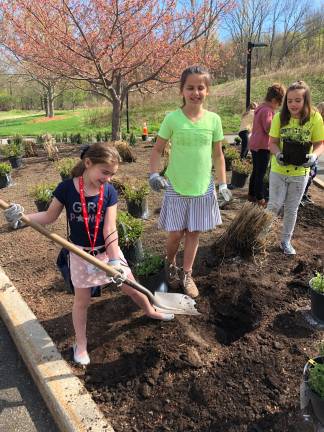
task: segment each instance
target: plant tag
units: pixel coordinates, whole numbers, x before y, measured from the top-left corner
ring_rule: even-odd
[[[308,405],[310,401],[310,392],[308,386],[307,386],[305,381],[303,381],[300,386],[300,408],[301,410],[305,409]]]
[[[97,273],[101,271],[99,268],[91,264],[88,264],[87,267],[87,274],[89,274],[89,275]]]

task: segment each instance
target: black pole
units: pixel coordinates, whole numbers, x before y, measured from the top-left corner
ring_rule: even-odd
[[[246,73],[246,109],[247,111],[250,104],[250,97],[251,77],[251,57],[253,46],[254,45],[250,42],[248,42],[247,58]]]
[[[127,90],[126,97],[126,117],[127,129],[127,133],[131,132],[130,131],[129,124],[129,103],[128,96],[128,92]]]

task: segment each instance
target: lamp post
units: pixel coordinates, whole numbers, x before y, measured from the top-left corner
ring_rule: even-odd
[[[246,110],[247,110],[250,104],[250,97],[251,77],[251,61],[252,49],[255,47],[264,47],[268,46],[267,44],[263,43],[253,43],[249,41],[248,44],[247,57],[246,78]]]

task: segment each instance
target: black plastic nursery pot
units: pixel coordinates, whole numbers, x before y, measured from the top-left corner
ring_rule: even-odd
[[[162,268],[159,272],[145,276],[140,276],[138,277],[139,281],[142,285],[148,289],[153,293],[156,291],[161,292],[166,292],[168,291],[168,287],[166,282],[166,278],[164,268]]]
[[[314,318],[324,323],[324,294],[319,293],[315,291],[312,287],[312,278],[309,283],[310,288],[311,308],[311,312]]]
[[[41,211],[45,211],[49,208],[50,202],[47,202],[39,200],[36,200],[34,201],[38,211],[41,212]]]
[[[147,137],[149,136],[145,135],[142,135],[142,141],[147,141]]]
[[[139,203],[135,201],[126,200],[127,208],[128,213],[132,215],[132,216],[136,218],[147,219],[149,215],[148,206],[148,202],[147,197],[144,197],[142,201]]]
[[[12,156],[8,158],[9,161],[13,169],[14,168],[18,168],[22,166],[22,157],[20,157]]]
[[[126,246],[125,245],[121,247],[123,253],[125,257],[125,258],[130,265],[134,265],[141,261],[144,257],[144,254],[143,247],[141,239],[137,239],[133,244],[130,244]]]
[[[231,181],[231,185],[236,187],[238,188],[242,188],[245,186],[247,178],[248,178],[248,174],[238,173],[237,171],[233,170],[232,172]]]
[[[0,174],[0,189],[7,187],[10,183],[10,175],[8,174]]]
[[[303,377],[308,389],[311,403],[314,414],[323,427],[324,425],[324,399],[323,399],[316,393],[311,389],[308,383],[309,375],[309,371],[312,366],[309,362],[307,362],[304,368]],[[324,356],[319,356],[314,358],[314,362],[322,364],[324,363]]]

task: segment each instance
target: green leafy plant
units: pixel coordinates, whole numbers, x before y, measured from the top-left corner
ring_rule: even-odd
[[[24,151],[23,148],[22,141],[21,143],[13,141],[9,144],[2,146],[2,152],[4,156],[9,157],[20,157],[22,156]]]
[[[238,151],[232,146],[225,146],[224,150],[223,151],[225,159],[231,160],[232,161],[239,158],[240,157]]]
[[[11,164],[10,164],[6,162],[2,162],[1,164],[0,162],[0,175],[3,175],[8,174],[12,171],[12,167]]]
[[[234,141],[236,145],[237,145],[241,144],[241,140],[242,141],[240,137],[239,138],[238,136],[234,138]]]
[[[33,197],[35,201],[39,201],[48,203],[52,200],[53,196],[53,192],[56,188],[56,184],[50,183],[41,183],[32,188],[32,189],[30,193],[31,197]]]
[[[308,382],[311,389],[322,399],[324,399],[324,363],[319,363],[313,360],[311,363],[311,367],[309,369],[309,373]]]
[[[126,247],[135,244],[136,240],[140,238],[143,232],[144,226],[143,220],[135,218],[126,212],[120,211],[117,217],[117,227],[119,240],[119,244],[121,247],[126,246]]]
[[[66,177],[70,176],[72,168],[76,165],[77,161],[76,159],[72,158],[63,158],[55,163],[55,167],[61,176]]]
[[[313,290],[321,294],[324,294],[324,274],[322,274],[318,272],[316,272],[316,276],[311,279],[310,284]]]
[[[147,253],[145,253],[143,258],[140,262],[135,265],[134,272],[138,277],[147,277],[150,275],[158,273],[163,267],[164,263],[164,261],[162,257],[161,256]]]
[[[125,186],[123,194],[127,202],[133,202],[139,204],[142,202],[143,198],[149,194],[149,187],[147,183],[142,183],[138,184],[134,184],[134,185],[129,184],[125,184]]]
[[[232,170],[238,172],[236,173],[248,175],[252,172],[252,167],[251,163],[246,160],[236,159],[234,159],[232,163]]]

